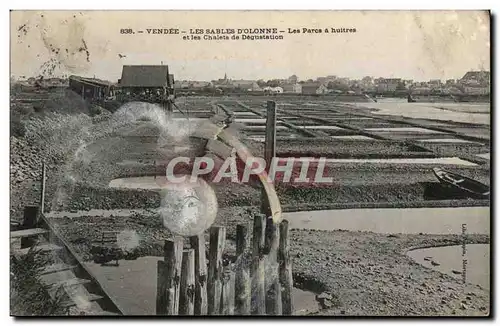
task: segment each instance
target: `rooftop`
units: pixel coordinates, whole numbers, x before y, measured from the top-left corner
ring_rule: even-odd
[[[173,75],[169,75],[169,70],[167,65],[125,65],[123,67],[122,74],[120,82],[120,86],[125,87],[163,87],[167,85],[168,79],[168,75],[173,83]]]

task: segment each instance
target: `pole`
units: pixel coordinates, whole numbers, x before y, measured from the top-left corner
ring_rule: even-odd
[[[211,227],[210,230],[209,257],[208,284],[207,283],[208,301],[208,315],[219,315],[221,310],[220,307],[222,290],[223,264],[222,257],[224,249],[226,232],[224,227]]]
[[[194,315],[195,299],[195,251],[192,249],[188,249],[183,252],[182,266],[181,277],[180,294],[179,305],[179,315]]]
[[[249,315],[251,312],[251,290],[250,267],[251,263],[250,254],[250,243],[248,226],[244,224],[238,224],[236,231],[236,251],[237,257],[235,281],[236,300],[235,305],[236,313],[239,315]]]
[[[269,168],[276,153],[276,103],[273,101],[267,101],[267,112],[266,125],[265,146],[264,157],[266,164],[266,169],[269,173]],[[264,189],[261,192],[261,213],[267,217],[272,215],[269,205],[268,199],[266,195]]]
[[[257,315],[266,315],[266,300],[265,277],[265,257],[264,253],[265,239],[265,233],[266,217],[260,214],[254,216],[253,234],[252,273],[251,275],[252,279],[252,314]]]
[[[208,310],[207,297],[207,268],[206,259],[205,238],[203,234],[199,235],[190,237],[191,246],[195,251],[195,307],[194,311],[195,315],[207,315]]]
[[[181,269],[183,249],[183,242],[182,238],[177,238],[172,241],[169,240],[165,241],[165,254],[164,263],[165,261],[166,291],[165,297],[166,311],[166,315],[178,315],[179,309],[180,283]]]
[[[42,173],[41,188],[40,207],[40,211],[42,215],[44,212],[45,197],[46,179],[46,165],[45,163],[46,162],[42,163]]]
[[[279,267],[279,273],[280,283],[282,291],[282,315],[291,315],[293,311],[292,291],[293,285],[293,280],[291,260],[289,251],[290,249],[289,228],[289,224],[287,220],[283,220],[280,224],[280,238],[278,255]]]

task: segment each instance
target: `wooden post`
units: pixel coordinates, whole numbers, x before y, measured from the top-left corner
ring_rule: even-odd
[[[272,269],[271,271],[270,284],[264,288],[270,289],[266,296],[266,312],[269,314],[281,314],[281,305],[276,301],[281,290],[280,290],[277,265],[277,251],[279,244],[279,230],[277,225],[273,222],[272,218],[267,218],[265,226],[265,249],[264,253],[267,254],[268,264]],[[267,101],[267,114],[266,125],[265,148],[264,156],[266,163],[266,168],[269,173],[271,165],[273,159],[276,155],[276,103],[273,101]],[[267,217],[272,217],[269,202],[264,190],[261,191],[261,212]]]
[[[164,264],[159,264],[158,269],[158,278],[163,276],[164,280],[157,279],[158,284],[159,282],[157,296],[157,314],[178,315],[179,311],[180,280],[183,248],[183,242],[182,238],[176,238],[173,240],[166,240],[165,243]],[[165,308],[158,306],[158,305],[165,303]]]
[[[39,207],[35,206],[26,206],[24,209],[23,223],[22,228],[25,229],[30,229],[36,227],[38,223],[38,217]],[[36,236],[34,237],[25,237],[21,238],[21,244],[20,242],[21,249],[31,247],[35,242],[35,240]]]
[[[156,307],[156,315],[167,315],[166,293],[167,289],[167,270],[166,265],[164,261],[159,260],[157,263],[157,284]]]
[[[40,213],[43,214],[44,212],[45,202],[45,198],[46,180],[46,164],[44,163],[42,163],[42,173],[41,186],[40,209]]]
[[[276,155],[276,103],[273,101],[267,101],[266,133],[265,136],[264,154],[264,158],[266,163],[266,171],[270,172],[269,171],[272,160]],[[261,213],[267,216],[272,216],[270,209],[269,203],[264,188],[261,191]]]
[[[279,279],[279,275],[278,252],[280,235],[279,225],[273,222],[272,217],[267,217],[266,232],[265,250],[267,261],[267,267],[268,269],[266,277],[266,287],[267,291],[266,298],[266,313],[269,315],[282,315],[281,292],[281,288]]]
[[[231,271],[229,265],[224,272],[222,286],[222,290],[221,315],[234,315],[235,303],[235,276],[233,271]]]
[[[207,315],[208,310],[207,297],[207,270],[206,259],[205,238],[203,234],[196,236],[192,236],[190,239],[191,246],[195,251],[195,304],[194,311],[195,315]]]
[[[185,250],[183,252],[181,275],[180,295],[179,304],[179,315],[194,315],[195,282],[195,253],[193,249]]]
[[[238,224],[236,230],[236,251],[237,257],[236,264],[235,287],[235,304],[236,314],[241,315],[249,315],[251,312],[251,290],[250,267],[251,263],[250,243],[248,226],[243,224]]]
[[[266,216],[259,214],[254,217],[253,238],[253,250],[252,275],[252,314],[265,315],[266,312],[265,307],[265,298],[266,294],[265,287],[265,258],[264,254],[265,236],[265,230]]]
[[[172,103],[169,99],[169,96],[172,95],[173,95],[174,86],[172,82],[171,77],[169,73],[169,68],[168,65],[166,69],[167,81],[167,90],[164,90],[164,101],[165,99],[165,92],[166,94],[166,108],[167,112],[173,112],[173,108]]]
[[[226,231],[224,227],[211,227],[210,230],[209,257],[208,284],[207,283],[208,301],[208,315],[214,315],[219,314],[221,310],[220,308],[222,287],[222,282],[223,266],[222,257],[224,249]]]
[[[267,109],[266,126],[265,145],[265,149],[264,158],[267,162],[271,160],[275,155],[276,143],[276,103],[273,101],[267,101]]]
[[[276,268],[276,276],[273,276],[273,281],[268,295],[270,296],[271,300],[266,303],[266,311],[268,315],[283,315],[282,304],[282,290],[279,278],[278,268]]]
[[[289,250],[290,250],[289,229],[289,224],[287,220],[283,220],[280,224],[280,236],[278,256],[279,260],[279,274],[282,291],[282,315],[291,315],[293,312],[292,292],[293,284],[293,279],[291,262]]]

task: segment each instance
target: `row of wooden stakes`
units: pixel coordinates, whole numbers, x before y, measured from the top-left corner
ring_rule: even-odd
[[[224,266],[223,258],[226,236],[226,228],[215,226],[209,229],[209,241],[208,264],[204,234],[188,238],[191,249],[184,249],[184,238],[180,237],[165,241],[165,250],[164,261],[158,261],[157,270],[157,282],[156,315],[291,315],[293,311],[292,294],[293,281],[290,257],[289,225],[287,219],[278,224],[273,223],[272,219],[261,214],[254,216],[252,242],[250,239],[249,225],[239,224],[236,229],[236,260]]]

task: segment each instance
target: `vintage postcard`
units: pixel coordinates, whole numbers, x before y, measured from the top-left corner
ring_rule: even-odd
[[[10,311],[12,316],[133,316],[222,315],[341,316],[491,316],[490,201],[491,84],[490,67],[490,11],[15,11],[10,12],[10,271]]]

